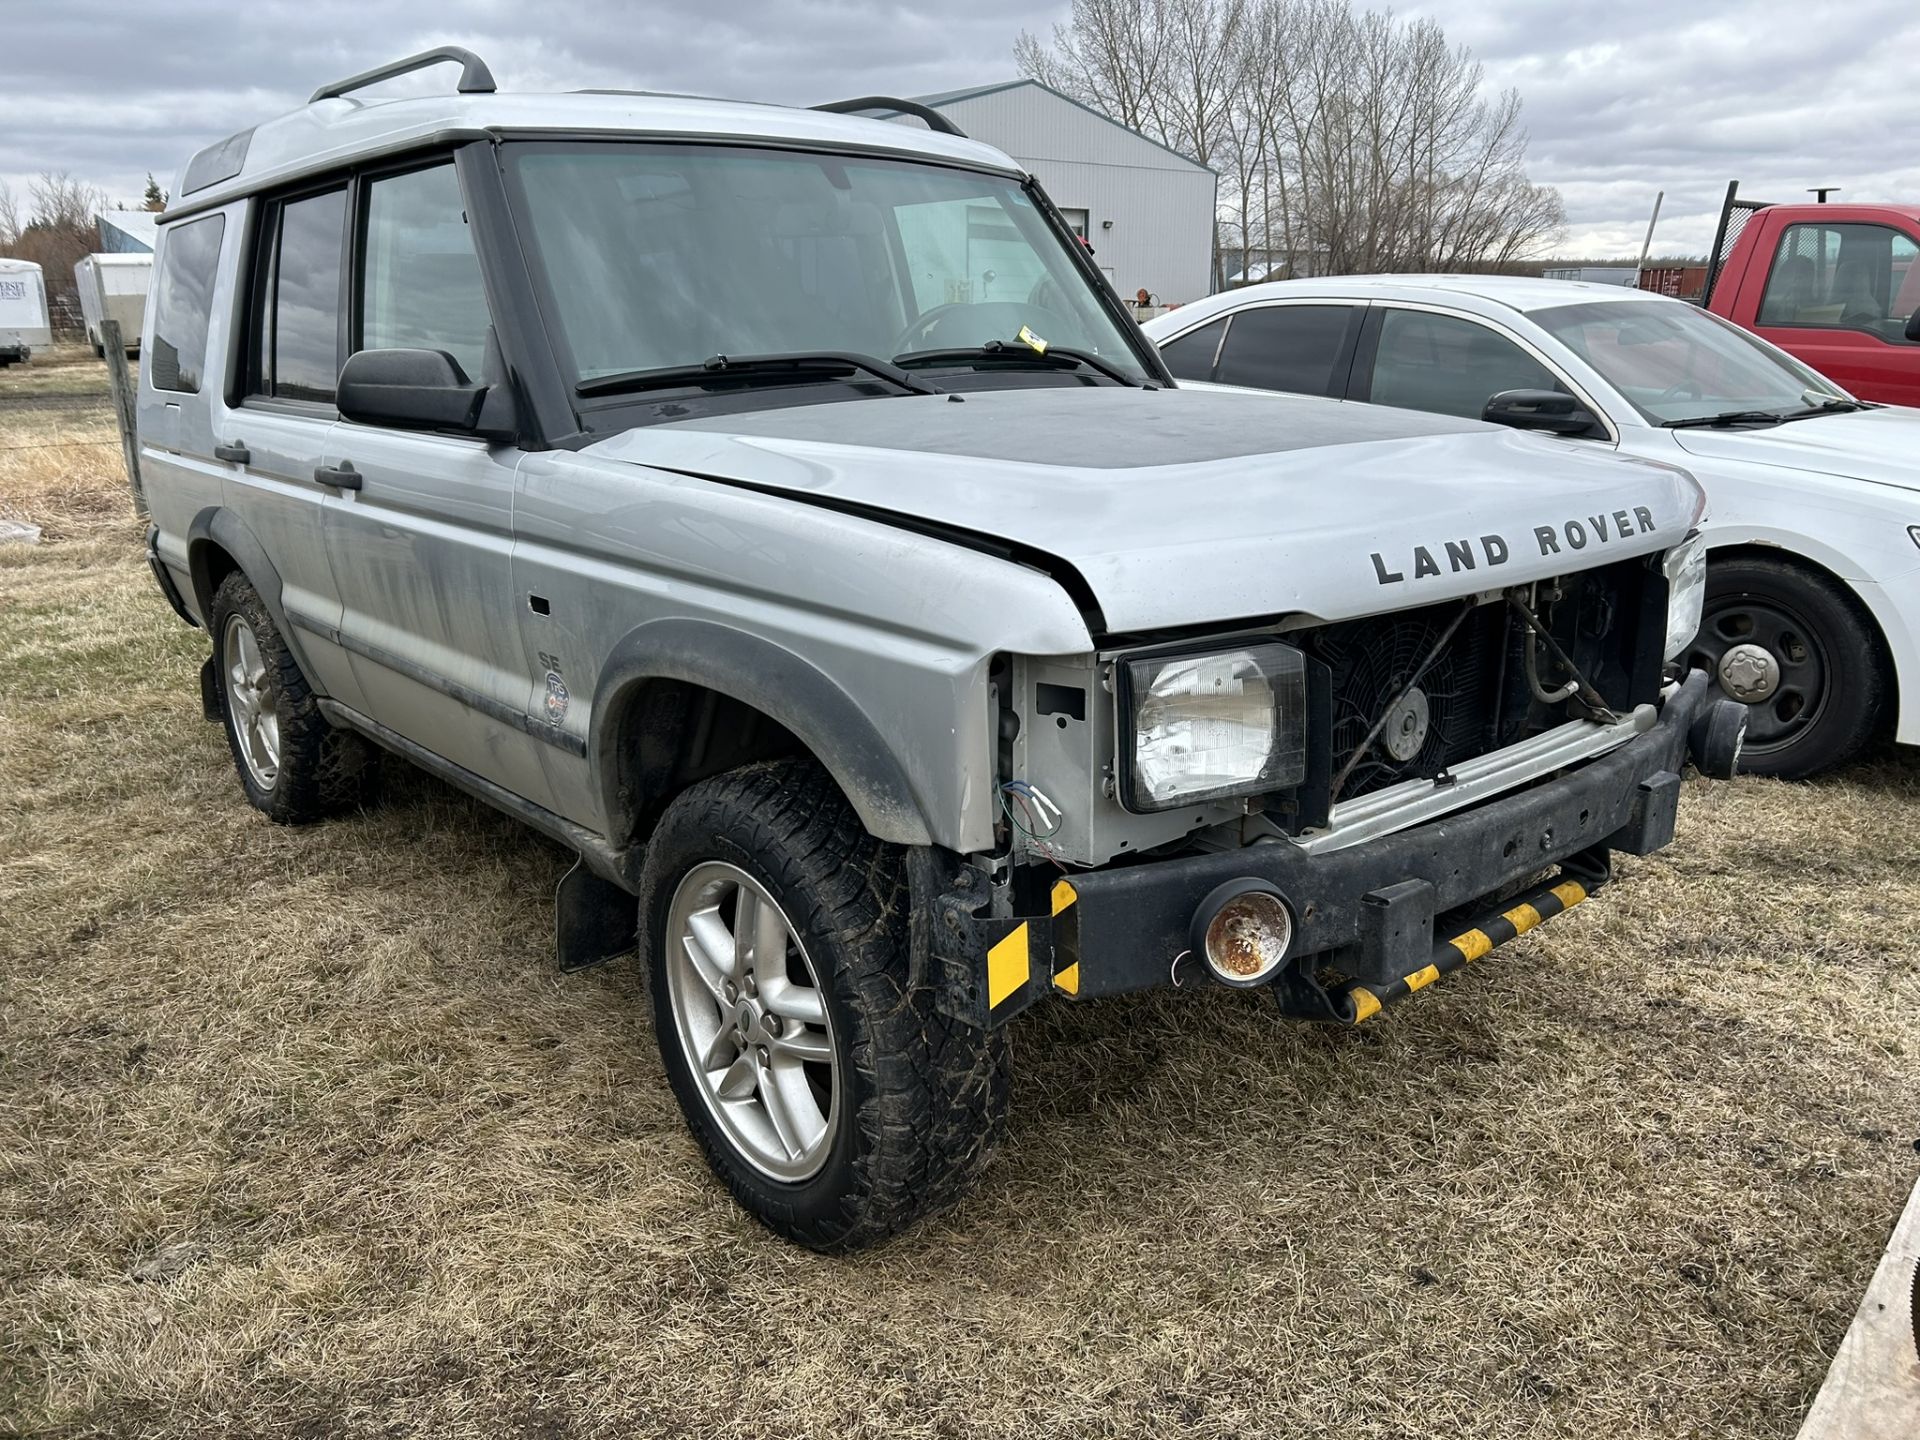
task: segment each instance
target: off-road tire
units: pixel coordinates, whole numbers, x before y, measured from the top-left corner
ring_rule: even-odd
[[[307,824],[367,802],[377,779],[379,751],[362,737],[333,726],[319,711],[315,696],[260,596],[244,575],[235,570],[216,589],[209,615],[222,726],[247,801],[278,824]],[[223,642],[229,618],[237,614],[249,627],[276,682],[280,748],[279,770],[271,787],[262,787],[254,778],[243,755],[231,713]]]
[[[1011,1057],[1005,1032],[980,1030],[937,1012],[929,985],[908,986],[909,895],[902,848],[872,839],[831,777],[809,761],[759,763],[698,783],[675,799],[649,840],[640,891],[641,950],[651,989],[657,1041],[670,1084],[710,1164],[743,1207],[783,1237],[819,1251],[848,1251],[876,1243],[963,1197],[983,1170],[1004,1132]],[[796,1184],[774,1181],[745,1160],[713,1119],[680,1042],[666,975],[669,908],[678,883],[698,864],[716,860],[740,867],[762,884],[782,908],[810,958],[831,1015],[842,1089],[837,1131],[822,1169]]]
[[[1878,728],[1887,691],[1887,660],[1872,622],[1852,595],[1828,578],[1791,562],[1756,556],[1741,556],[1709,563],[1704,610],[1709,622],[1718,609],[1746,598],[1785,605],[1802,617],[1825,656],[1825,688],[1816,717],[1787,741],[1770,750],[1746,749],[1741,762],[1741,772],[1802,780],[1849,762],[1869,743]]]

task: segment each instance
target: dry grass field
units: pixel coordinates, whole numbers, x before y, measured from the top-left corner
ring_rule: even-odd
[[[915,1436],[1782,1437],[1793,1435],[1914,1179],[1920,1118],[1920,760],[1888,753],[1823,784],[1690,785],[1680,841],[1590,905],[1355,1034],[1289,1026],[1256,994],[1192,993],[1037,1012],[1019,1023],[1012,1140],[966,1206],[877,1253],[829,1261],[779,1245],[736,1211],[705,1170],[666,1092],[633,966],[557,975],[548,938],[562,855],[507,820],[396,763],[376,809],[310,830],[278,829],[244,806],[219,732],[201,722],[195,673],[205,642],[168,613],[144,567],[105,404],[61,398],[103,383],[90,354],[0,376],[0,513],[45,526],[40,546],[0,545],[0,1432],[62,1436]]]

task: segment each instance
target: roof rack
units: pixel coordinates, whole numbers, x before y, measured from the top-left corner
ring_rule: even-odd
[[[494,93],[497,87],[489,67],[477,55],[462,47],[448,45],[421,52],[322,86],[313,93],[308,104],[343,96],[350,92],[384,80],[442,63],[459,63],[463,68],[456,88],[459,93]]]
[[[822,112],[851,115],[887,111],[910,115],[920,119],[933,131],[961,138],[967,138],[964,132],[945,115],[929,106],[910,100],[876,95],[816,105],[810,108]]]

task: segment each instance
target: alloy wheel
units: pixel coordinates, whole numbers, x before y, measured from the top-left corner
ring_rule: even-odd
[[[222,637],[227,709],[238,750],[254,783],[263,791],[271,791],[278,777],[280,765],[280,744],[277,683],[266,662],[253,629],[241,614],[229,615]]]
[[[792,1183],[808,1179],[824,1166],[843,1111],[840,1066],[825,995],[806,949],[780,907],[765,888],[739,867],[716,861],[696,865],[678,884],[668,911],[666,973],[670,1006],[680,1045],[709,1110],[739,1154],[769,1178]]]

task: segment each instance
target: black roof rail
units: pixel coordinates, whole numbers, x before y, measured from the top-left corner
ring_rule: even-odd
[[[459,93],[494,93],[497,87],[490,69],[478,56],[463,47],[448,45],[421,52],[322,86],[313,93],[308,104],[343,96],[350,92],[384,80],[442,63],[459,63],[463,68],[456,88]]]
[[[968,138],[963,131],[941,112],[916,101],[877,95],[815,105],[811,108],[817,111],[853,115],[883,111],[892,111],[921,119],[931,130],[961,138]]]

